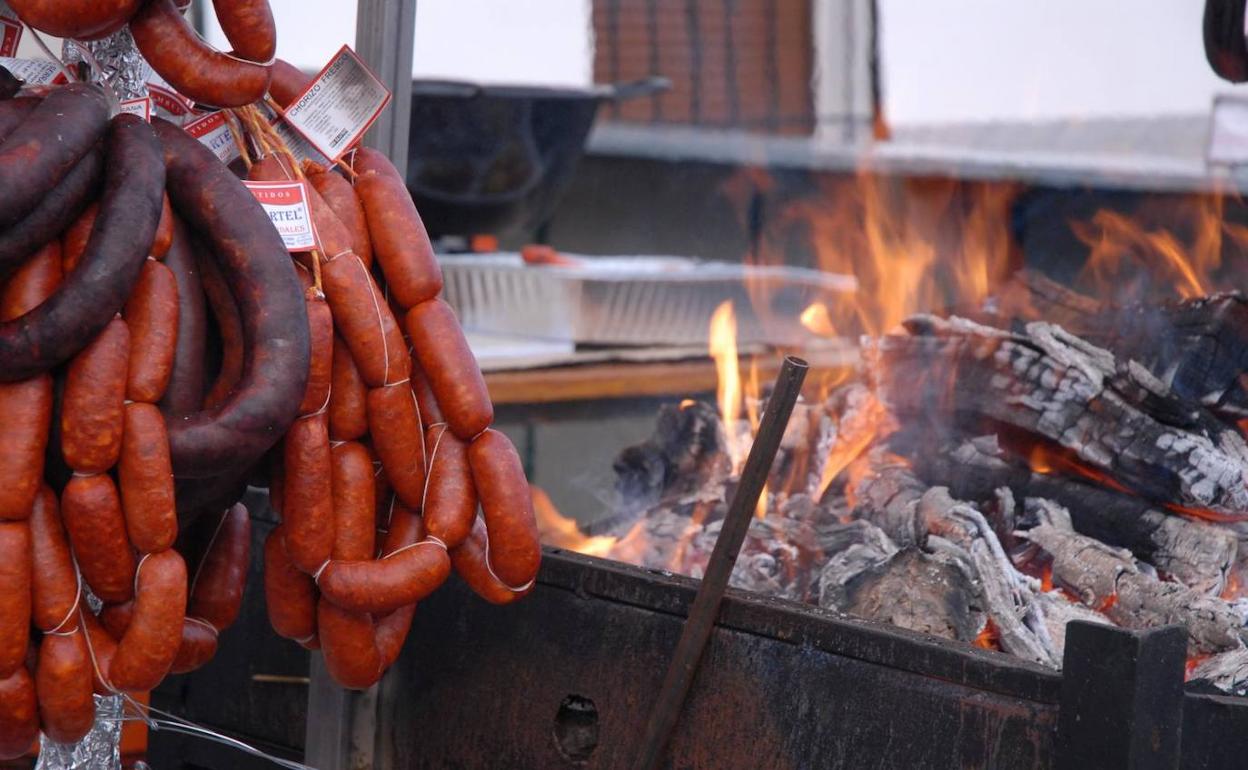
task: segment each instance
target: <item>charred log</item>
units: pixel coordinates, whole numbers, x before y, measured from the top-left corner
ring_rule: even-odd
[[[1163,384],[1134,362],[1119,364],[1112,354],[1047,323],[1028,323],[1025,334],[1005,332],[958,318],[948,320],[919,315],[906,322],[911,335],[890,335],[868,344],[869,373],[881,398],[901,419],[950,420],[964,431],[995,432],[1002,426],[1034,436],[1037,442],[1056,445],[1140,495],[1158,503],[1174,503],[1231,517],[1248,512],[1248,447],[1241,436],[1197,405],[1176,399]]]

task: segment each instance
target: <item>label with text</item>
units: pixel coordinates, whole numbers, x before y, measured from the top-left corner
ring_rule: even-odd
[[[6,57],[0,57],[0,66],[4,66],[9,72],[29,85],[58,85],[68,83],[68,80],[57,64],[44,60],[35,60]]]
[[[228,164],[240,157],[240,152],[229,126],[225,113],[219,111],[207,114],[188,123],[183,127],[185,131],[210,149],[223,163]]]
[[[265,210],[290,252],[311,251],[317,247],[316,238],[309,211],[304,181],[273,182],[267,181],[244,181],[245,184]]]
[[[119,105],[120,112],[125,113],[134,114],[142,118],[147,122],[151,121],[153,99],[149,97],[140,98],[121,101]]]
[[[343,46],[307,88],[285,111],[284,119],[320,153],[335,162],[360,139],[390,101],[391,94],[384,84],[348,46]]]

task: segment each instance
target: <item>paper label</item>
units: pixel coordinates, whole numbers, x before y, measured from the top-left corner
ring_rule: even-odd
[[[0,56],[11,57],[17,52],[23,30],[21,22],[5,14],[13,13],[6,8],[0,14]]]
[[[140,98],[121,101],[119,106],[121,113],[135,114],[142,118],[147,122],[151,122],[152,106],[153,102],[149,96]]]
[[[382,82],[349,47],[344,45],[301,95],[286,110],[284,119],[320,153],[336,162],[368,129],[391,99],[391,94]]]
[[[20,59],[8,57],[0,57],[0,64],[10,71],[14,75],[29,85],[57,85],[69,82],[57,65],[49,61],[43,60]]]
[[[243,181],[265,210],[290,252],[312,251],[317,245],[316,237],[308,207],[304,181],[273,182],[269,181]]]
[[[228,164],[241,156],[229,127],[224,112],[219,111],[207,114],[188,123],[183,127],[185,131],[210,149],[223,163]]]

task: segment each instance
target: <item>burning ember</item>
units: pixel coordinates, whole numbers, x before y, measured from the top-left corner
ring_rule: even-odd
[[[1248,232],[1222,222],[1220,199],[1209,198],[1168,213],[1177,229],[1145,228],[1118,213],[1102,212],[1074,228],[1090,256],[1073,289],[1019,268],[1005,225],[1012,190],[983,186],[958,197],[940,183],[917,183],[903,199],[868,179],[824,191],[834,205],[795,202],[778,219],[807,233],[821,267],[856,275],[861,289],[851,302],[808,306],[799,319],[814,335],[861,338],[858,371],[830,373],[812,384],[794,411],[732,580],[734,586],[810,603],[1009,653],[1047,666],[1060,667],[1067,621],[1079,619],[1140,629],[1179,621],[1188,627],[1189,675],[1242,694],[1248,689],[1248,600],[1240,591],[1248,534],[1248,377],[1248,299],[1219,291],[1236,268],[1223,257],[1225,244],[1248,244]],[[716,405],[690,400],[660,408],[652,438],[621,453],[616,461],[616,513],[604,531],[587,536],[535,489],[540,525],[548,544],[698,577],[703,571],[767,400],[755,366],[738,361],[733,307],[726,303],[713,316],[708,343],[719,377]],[[781,262],[783,234],[762,237],[752,261]]]

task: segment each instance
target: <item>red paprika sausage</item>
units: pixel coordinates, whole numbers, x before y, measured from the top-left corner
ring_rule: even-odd
[[[335,336],[333,345],[332,368],[332,381],[328,414],[330,439],[337,441],[355,440],[365,435],[368,429],[366,399],[367,389],[354,363],[351,352],[341,338]]]
[[[285,525],[278,525],[266,539],[264,549],[264,568],[263,575],[266,606],[270,624],[279,636],[299,642],[311,641],[316,635],[316,615],[317,589],[311,576],[299,570],[290,559],[284,540]]]
[[[270,74],[268,66],[247,61],[215,50],[200,38],[178,11],[172,0],[149,0],[131,19],[130,28],[139,50],[156,71],[180,93],[196,101],[224,108],[244,106],[263,97],[269,86]]]
[[[394,662],[401,652],[405,641],[408,635],[417,605],[411,604],[393,611],[376,619],[374,626],[375,643],[379,654],[382,670],[388,669]]]
[[[373,253],[364,210],[351,184],[342,176],[334,171],[320,168],[308,171],[308,179],[348,233],[353,252],[371,269]]]
[[[268,0],[213,0],[215,13],[223,32],[233,48],[234,55],[259,63],[268,63],[273,60],[276,48],[276,28]]]
[[[354,187],[364,209],[374,255],[381,266],[389,288],[402,307],[409,308],[436,297],[443,287],[442,276],[426,231],[403,180],[386,173],[366,173],[357,177]]]
[[[326,667],[332,678],[342,686],[352,689],[365,689],[378,681],[382,672],[381,658],[376,646],[373,621],[367,613],[342,609],[322,596],[317,605],[317,630]]]
[[[27,522],[2,522],[0,526],[0,677],[8,677],[25,663],[31,619],[31,596],[32,570],[30,529]]]
[[[53,293],[63,277],[60,242],[54,239],[35,252],[13,273],[0,291],[0,320],[10,320],[25,314],[39,305]]]
[[[94,593],[106,602],[122,603],[133,596],[136,562],[126,534],[125,523],[117,493],[111,478],[105,474],[89,476],[73,476],[62,493],[61,512],[74,556],[83,577]]]
[[[270,96],[283,108],[288,107],[311,83],[313,78],[285,60],[276,58],[272,66],[272,77],[269,88]]]
[[[149,256],[157,260],[163,259],[171,245],[173,236],[173,222],[174,216],[170,200],[167,193],[163,196],[161,213],[154,239],[149,250]]]
[[[489,563],[498,578],[513,588],[521,588],[535,579],[540,564],[541,552],[531,496],[520,459],[513,445],[504,434],[492,429],[478,436],[468,447],[468,459],[489,536]]]
[[[172,547],[178,531],[174,485],[165,420],[154,404],[135,402],[125,405],[124,433],[118,471],[118,477],[126,527],[130,542],[141,553],[154,553]]]
[[[487,428],[493,420],[493,407],[483,378],[452,309],[439,298],[415,306],[408,311],[405,327],[413,346],[414,354],[428,380],[442,413],[451,429],[460,438],[468,441]]]
[[[43,476],[45,451],[47,446],[53,405],[53,384],[50,375],[45,374],[23,381],[0,384],[0,464],[0,520],[24,519],[28,516]]]
[[[332,447],[332,490],[335,530],[332,559],[363,560],[374,557],[375,522],[374,475],[372,459],[367,449],[359,442],[345,442]]]
[[[499,605],[508,604],[530,593],[535,583],[530,583],[519,590],[514,589],[501,581],[491,570],[489,562],[489,542],[485,522],[478,517],[474,522],[471,534],[464,542],[449,553],[456,572],[475,593],[487,601]]]
[[[84,631],[76,626],[72,631],[45,635],[40,643],[35,676],[35,681],[42,731],[53,740],[60,743],[76,743],[91,729],[95,714],[92,683],[93,669]]]
[[[93,660],[93,686],[95,694],[106,695],[112,694],[114,690],[108,678],[108,674],[117,646],[116,641],[101,624],[97,617],[83,607],[79,608],[79,617],[81,628],[85,631],[88,648]]]
[[[134,290],[122,313],[130,333],[130,355],[125,398],[134,401],[155,403],[162,399],[172,371],[178,330],[179,298],[177,282],[170,268],[159,262],[148,260],[144,266]]]
[[[428,429],[426,433],[426,454],[429,459],[428,479],[423,508],[424,523],[429,535],[441,540],[452,550],[467,538],[477,513],[478,499],[468,462],[467,445],[461,441],[442,424]]]
[[[249,514],[245,506],[239,502],[226,511],[198,567],[190,589],[188,614],[206,621],[218,630],[224,630],[234,623],[241,607],[249,563],[251,534]]]
[[[419,420],[417,416],[415,400],[408,386],[404,383],[384,387],[372,388],[367,395],[368,421],[373,447],[381,461],[389,483],[401,500],[411,508],[419,511],[423,502],[426,458]]]
[[[113,467],[119,458],[123,427],[123,410],[129,358],[130,335],[126,323],[120,319],[113,319],[96,338],[71,361],[66,379],[61,412],[61,441],[64,458],[71,468],[81,473],[101,473]]]
[[[177,653],[170,668],[170,673],[181,674],[196,670],[206,664],[215,654],[218,644],[218,630],[207,622],[195,617],[188,617],[183,620],[181,638]]]
[[[444,582],[450,571],[450,562],[445,548],[430,540],[424,540],[376,560],[350,561],[331,561],[325,568],[317,582],[323,596],[342,608],[375,614],[387,613],[425,598]]]
[[[141,4],[140,0],[30,0],[12,0],[9,4],[22,20],[39,31],[61,38],[91,39],[117,29],[129,19]]]
[[[107,632],[115,639],[121,639],[133,618],[135,603],[132,599],[119,604],[107,604],[102,607],[98,617]]]
[[[179,648],[187,598],[187,575],[184,561],[177,551],[170,549],[145,556],[138,570],[133,617],[118,645],[109,670],[109,676],[113,685],[119,689],[135,691],[151,690],[160,682],[169,670]]]
[[[411,368],[410,383],[411,389],[417,400],[422,426],[426,428],[446,421],[430,386],[429,381],[414,353],[411,357]]]
[[[311,357],[307,387],[299,408],[300,414],[310,414],[326,408],[330,395],[334,349],[333,318],[328,305],[322,296],[308,298],[307,307],[311,345]]]
[[[49,486],[45,485],[40,488],[29,519],[32,562],[32,619],[35,626],[45,632],[70,630],[77,625],[77,609],[81,601],[78,575],[73,562],[65,532],[59,513],[56,495]]]
[[[0,760],[16,759],[29,752],[38,736],[39,728],[38,707],[34,680],[25,666],[20,666],[6,678],[0,679]]]
[[[322,268],[324,288],[340,335],[350,350],[359,373],[369,388],[406,381],[410,371],[410,362],[406,343],[397,322],[368,270],[356,255],[348,253],[325,263]]]
[[[330,558],[334,542],[334,519],[331,478],[331,457],[325,414],[305,416],[296,420],[287,433],[284,443],[285,459],[283,505],[284,540],[291,559],[300,569],[312,575]]]

